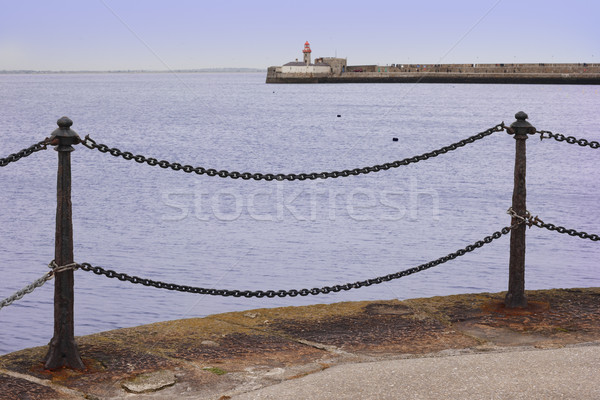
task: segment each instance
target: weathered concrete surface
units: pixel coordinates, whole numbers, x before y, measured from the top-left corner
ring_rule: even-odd
[[[558,348],[579,343],[600,342],[600,288],[528,291],[530,308],[522,310],[504,310],[502,304],[503,294],[479,294],[396,301],[353,302],[311,306],[265,309],[216,315],[204,318],[165,322],[107,332],[76,338],[87,371],[44,371],[42,360],[48,348],[42,347],[24,350],[0,357],[0,399],[70,399],[77,398],[100,399],[136,398],[175,399],[183,398],[206,399],[226,398],[327,369],[332,366],[349,363],[496,351],[500,348],[526,346],[521,348]],[[131,382],[143,383],[140,395],[125,387]]]
[[[600,398],[600,382],[598,378],[600,362],[600,345],[592,346],[577,345],[559,349],[534,350],[471,354],[443,357],[432,357],[382,361],[368,363],[339,365],[320,373],[285,382],[233,397],[234,400],[295,400],[300,398],[315,400],[346,399],[350,400],[361,399],[395,400],[400,399],[462,400],[467,399],[515,399],[528,400],[533,399],[556,400],[561,399],[596,400]]]

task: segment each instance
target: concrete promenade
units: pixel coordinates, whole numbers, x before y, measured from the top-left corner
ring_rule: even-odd
[[[549,350],[514,348],[506,352],[498,352],[410,359],[341,365],[299,379],[289,380],[282,383],[233,397],[234,400],[305,399],[323,400],[332,399],[434,399],[454,400],[463,399],[542,399],[546,400],[561,399],[600,399],[600,342],[594,345],[580,346]]]
[[[505,310],[502,303],[503,294],[475,294],[421,299],[338,303],[327,305],[265,309],[215,315],[204,318],[173,321],[111,331],[76,338],[87,370],[44,370],[43,359],[48,347],[28,349],[0,357],[0,399],[220,399],[373,399],[481,399],[563,399],[598,399],[600,393],[600,288],[528,291],[528,309]]]

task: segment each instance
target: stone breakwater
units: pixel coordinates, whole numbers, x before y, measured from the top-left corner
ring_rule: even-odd
[[[342,73],[323,73],[317,74],[295,73],[282,73],[280,67],[270,67],[267,72],[266,83],[474,83],[497,84],[584,84],[589,85],[600,84],[600,64],[450,64],[422,65],[418,64],[404,65],[394,64],[390,66],[361,65],[355,66],[347,66]]]

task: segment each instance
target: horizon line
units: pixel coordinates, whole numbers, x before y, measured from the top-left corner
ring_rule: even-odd
[[[42,70],[28,69],[0,70],[0,74],[30,74],[75,73],[180,73],[215,72],[266,72],[268,68],[224,67],[222,68],[205,68],[185,69],[163,70],[141,69],[126,69],[104,70],[88,70],[84,69],[80,70]]]

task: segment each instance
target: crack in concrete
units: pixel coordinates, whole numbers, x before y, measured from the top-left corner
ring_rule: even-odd
[[[340,349],[335,346],[323,344],[293,337],[273,330],[261,329],[257,327],[245,325],[243,324],[217,318],[212,318],[215,320],[233,325],[242,327],[251,330],[263,333],[267,333],[280,338],[296,343],[322,350],[326,351],[333,354],[340,355],[349,355],[358,357],[354,354],[346,352]]]

